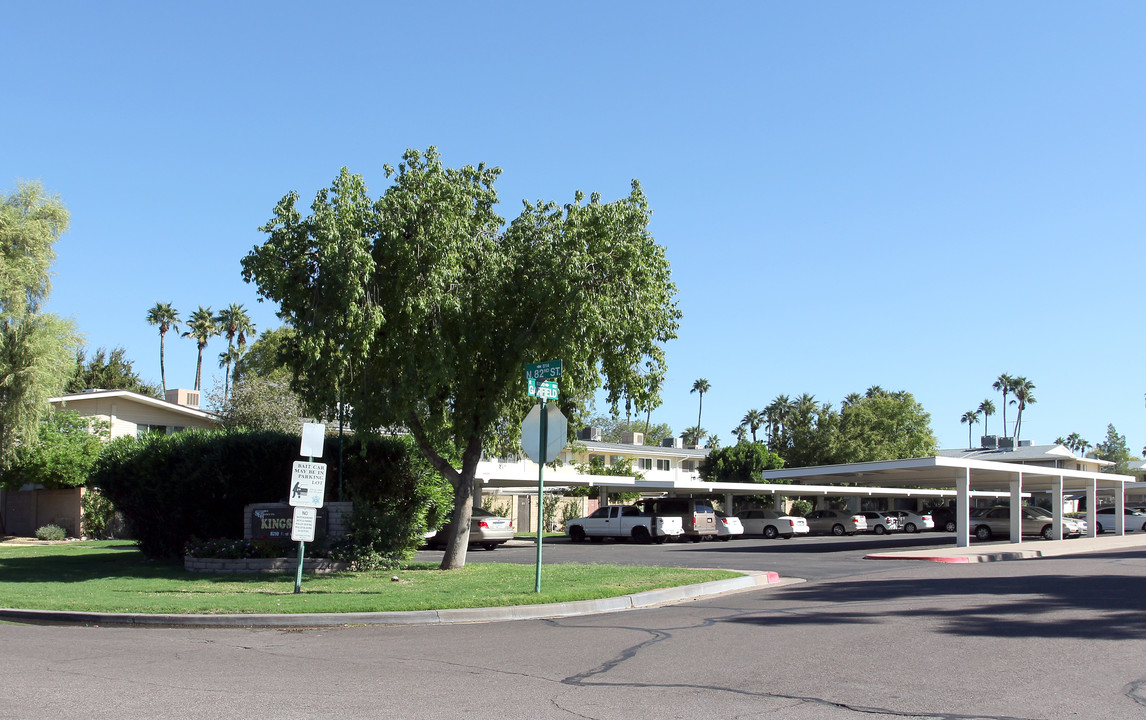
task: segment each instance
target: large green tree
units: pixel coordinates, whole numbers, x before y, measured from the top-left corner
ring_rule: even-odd
[[[561,405],[578,428],[583,404],[602,386],[614,413],[624,399],[640,410],[657,404],[655,379],[664,376],[663,343],[675,337],[679,316],[668,261],[648,230],[650,207],[638,182],[626,198],[611,202],[577,192],[571,204],[529,203],[508,226],[498,214],[494,182],[501,170],[483,165],[447,168],[433,147],[424,152],[408,150],[397,168],[385,167],[392,183],[377,201],[370,200],[363,178],[343,169],[330,188],[319,191],[306,217],[297,208],[298,194],[284,196],[263,230],[269,237],[243,260],[244,277],[280,306],[280,316],[296,330],[295,374],[310,400],[329,407],[342,390],[357,427],[405,427],[428,460],[454,487],[453,529],[441,567],[464,567],[476,467],[486,447],[516,445],[519,424],[534,401],[526,395],[525,363],[562,359]]]
[[[69,488],[84,485],[88,480],[88,473],[102,449],[104,440],[108,437],[109,427],[106,422],[80,415],[74,411],[64,409],[52,411],[39,423],[34,441],[22,444],[16,448],[11,465],[0,486],[15,489],[26,483],[41,485],[49,489]]]
[[[643,433],[644,445],[659,446],[664,439],[674,437],[673,431],[670,425],[662,423],[650,424],[648,420],[626,420],[618,416],[594,415],[588,419],[587,425],[601,429],[602,442],[621,443],[625,432],[636,432]]]
[[[106,348],[100,347],[88,359],[86,350],[77,350],[75,371],[65,388],[65,392],[76,393],[88,389],[123,389],[154,397],[161,398],[160,388],[151,383],[145,381],[135,372],[132,361],[126,357],[126,350],[122,347],[115,347],[109,353]]]
[[[937,441],[930,427],[930,415],[909,391],[881,392],[866,396],[860,401],[841,410],[839,421],[839,437],[835,462],[846,463],[924,457],[934,455],[937,448]]]
[[[14,447],[34,439],[39,421],[49,410],[48,398],[61,392],[74,370],[75,353],[80,345],[80,339],[72,322],[41,310],[50,293],[50,268],[55,259],[54,244],[68,227],[69,213],[59,197],[47,195],[39,183],[19,183],[14,191],[0,195],[0,472],[8,465]]]
[[[1100,459],[1115,463],[1115,465],[1103,469],[1104,471],[1121,474],[1128,474],[1129,463],[1132,459],[1127,443],[1125,435],[1118,433],[1113,424],[1108,424],[1106,435],[1103,441],[1095,445],[1095,455]]]

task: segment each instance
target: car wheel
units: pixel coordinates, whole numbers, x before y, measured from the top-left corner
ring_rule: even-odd
[[[652,541],[648,530],[645,526],[635,526],[632,531],[632,538],[636,543],[647,544]]]
[[[697,534],[699,535],[694,535],[689,537],[693,543],[697,543],[701,542],[704,538],[704,536]]]
[[[831,531],[833,535],[838,536],[843,536],[846,532],[844,526],[840,524],[837,524],[832,527]]]
[[[792,534],[785,534],[781,537],[786,540],[790,540],[793,536]]]
[[[718,536],[720,540],[726,542],[730,541],[732,536],[731,535],[727,535],[725,536]]]
[[[946,532],[955,532],[957,528],[956,522],[954,520],[950,520],[945,523],[944,528]]]
[[[874,529],[874,533],[877,535],[883,535],[887,533],[886,527],[881,524],[877,524]]]
[[[913,523],[908,523],[905,527],[905,532],[911,534],[917,532],[917,526]]]
[[[1047,525],[1042,528],[1040,535],[1045,540],[1051,540],[1053,537],[1053,525]]]
[[[1101,524],[1096,522],[1096,532],[1097,534],[1101,534],[1104,532],[1103,527]],[[1146,526],[1144,526],[1144,530],[1146,530]]]
[[[763,534],[764,538],[769,539],[775,539],[779,533],[778,532],[775,526],[769,525],[764,527]]]
[[[498,546],[499,543],[490,542],[487,542],[480,545],[486,550],[489,551],[495,550]]]
[[[569,535],[572,542],[584,542],[586,538],[586,534],[584,530],[580,525],[570,527],[569,531]]]
[[[975,533],[975,537],[980,540],[989,540],[992,536],[992,532],[990,528],[984,525],[976,528]]]

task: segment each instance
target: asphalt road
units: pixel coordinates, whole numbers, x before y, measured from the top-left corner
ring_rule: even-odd
[[[653,546],[554,544],[545,548],[547,563],[564,557],[617,562],[629,553],[655,564],[777,569],[769,561],[801,566],[808,581],[653,609],[543,621],[289,631],[0,626],[0,718],[316,718],[320,717],[499,718],[783,718],[787,720],[854,718],[1146,718],[1146,554],[1139,550],[1037,560],[961,565],[858,559],[878,538],[853,538],[850,546],[824,539]],[[475,551],[470,559],[533,562],[533,547]]]

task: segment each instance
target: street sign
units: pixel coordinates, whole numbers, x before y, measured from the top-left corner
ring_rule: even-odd
[[[530,458],[539,464],[552,462],[564,448],[567,442],[568,424],[567,419],[556,406],[547,404],[546,409],[547,419],[545,457],[539,459],[541,422],[541,404],[534,406],[522,423],[522,433],[521,444],[523,449]]]
[[[527,380],[531,379],[536,380],[548,380],[560,378],[562,375],[562,360],[554,360],[538,363],[526,364],[525,369],[525,376]]]
[[[300,461],[294,461],[292,468],[292,473],[289,500],[290,506],[319,508],[323,507],[327,466],[323,463]]]
[[[300,451],[299,455],[313,458],[323,456],[323,443],[325,435],[325,425],[321,423],[304,423],[303,426]]]
[[[317,523],[317,508],[300,506],[294,508],[291,536],[291,541],[313,542],[315,537],[315,530]]]
[[[531,397],[536,397],[547,400],[558,400],[558,386],[556,382],[546,381],[540,383],[531,377],[528,381],[528,395]]]

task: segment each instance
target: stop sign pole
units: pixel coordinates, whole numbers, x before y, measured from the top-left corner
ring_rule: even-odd
[[[538,506],[536,552],[535,593],[541,593],[542,554],[544,523],[544,481],[543,477],[544,465],[547,460],[547,449],[549,444],[547,399],[557,399],[557,379],[562,375],[562,360],[529,364],[525,366],[526,379],[529,386],[529,395],[540,397],[540,410],[537,459],[539,468],[538,487]]]

